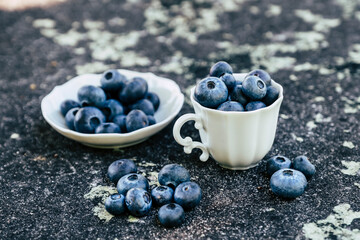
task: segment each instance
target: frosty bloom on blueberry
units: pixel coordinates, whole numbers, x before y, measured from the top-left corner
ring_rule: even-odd
[[[200,81],[197,85],[195,89],[194,96],[195,98],[202,106],[212,108],[216,108],[222,103],[227,100],[228,96],[228,90],[224,82],[218,78],[214,77],[209,77]]]

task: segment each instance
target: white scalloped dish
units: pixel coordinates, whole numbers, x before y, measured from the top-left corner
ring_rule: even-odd
[[[120,148],[130,146],[144,141],[164,128],[174,119],[181,109],[184,101],[184,96],[181,92],[179,86],[172,80],[157,76],[151,73],[143,73],[120,69],[118,71],[130,79],[134,77],[142,77],[148,82],[149,91],[154,92],[160,97],[160,105],[154,116],[157,123],[153,125],[128,133],[94,134],[87,134],[81,133],[68,129],[65,123],[65,120],[60,111],[60,106],[61,102],[67,99],[77,100],[77,92],[79,88],[85,85],[89,85],[100,86],[100,82],[101,74],[87,74],[75,77],[62,85],[56,86],[48,95],[44,97],[41,103],[41,108],[43,116],[48,123],[59,133],[66,137],[91,147],[102,148]]]

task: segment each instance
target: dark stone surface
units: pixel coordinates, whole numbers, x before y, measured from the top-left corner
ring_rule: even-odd
[[[360,6],[354,1],[223,1],[141,1],[82,0],[65,2],[45,9],[36,8],[15,12],[0,11],[0,200],[0,239],[192,239],[298,239],[322,237],[336,239],[359,239],[360,217],[359,133],[360,103],[360,34]],[[283,85],[285,98],[281,109],[276,138],[273,147],[265,158],[280,153],[292,159],[301,154],[307,155],[317,169],[317,173],[309,183],[309,187],[301,197],[291,201],[282,200],[271,193],[263,161],[256,167],[246,171],[232,171],[221,168],[212,159],[205,163],[199,161],[200,150],[187,155],[172,137],[172,123],[162,131],[143,143],[118,151],[93,149],[63,137],[50,127],[41,115],[40,102],[54,87],[83,72],[81,66],[96,62],[104,64],[97,69],[92,64],[88,71],[99,72],[111,67],[152,72],[175,80],[184,92],[207,74],[212,64],[219,60],[229,61],[235,72],[244,72],[260,67],[269,71],[274,79]],[[135,158],[137,163],[155,163],[138,167],[143,172],[158,172],[164,164],[177,163],[184,165],[203,190],[202,203],[193,211],[187,212],[185,225],[176,229],[163,229],[156,218],[157,210],[153,209],[150,214],[134,222],[129,222],[128,214],[105,221],[95,216],[93,210],[101,201],[101,196],[90,199],[83,197],[97,186],[112,186],[105,176],[108,165],[118,158]],[[72,28],[80,38],[74,45],[64,45],[64,38],[53,37],[35,22],[39,19],[50,19],[57,25],[49,27],[63,37]],[[129,42],[102,41],[108,32],[131,40],[130,32],[140,37]],[[117,54],[112,57],[94,53],[103,46],[111,46]],[[198,138],[197,132],[191,124],[185,124],[183,134]],[[91,39],[91,28],[85,26],[86,20],[103,21],[104,26],[91,25],[96,37]],[[132,63],[134,52],[149,61]],[[337,207],[341,208],[349,203],[352,212],[336,212]],[[185,103],[179,115],[193,111],[191,106]],[[336,221],[316,222],[336,213]],[[310,222],[319,235],[307,230]],[[171,68],[168,64],[172,61],[177,68]],[[345,215],[351,218],[350,223],[344,220]],[[150,14],[143,13],[151,7]]]

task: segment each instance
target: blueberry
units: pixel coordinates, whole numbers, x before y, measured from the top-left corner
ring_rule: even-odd
[[[272,157],[267,160],[266,167],[267,175],[270,177],[272,174],[280,169],[286,168],[290,168],[291,164],[291,161],[286,157],[278,155]]]
[[[119,215],[125,212],[126,208],[124,195],[120,194],[114,194],[110,196],[105,200],[105,208],[108,213],[115,215]]]
[[[158,95],[156,93],[152,92],[148,92],[147,96],[146,94],[146,99],[147,99],[152,102],[152,103],[154,107],[154,109],[156,112],[160,104],[160,99]]]
[[[264,103],[260,101],[251,101],[253,102],[249,102],[245,107],[246,111],[254,111],[259,109],[264,108],[266,107],[265,103]]]
[[[263,80],[264,82],[267,86],[269,86],[271,85],[271,78],[269,74],[265,71],[260,69],[255,69],[248,73],[246,77],[249,76],[256,76]]]
[[[148,91],[148,86],[147,81],[140,77],[135,77],[130,81],[126,83],[124,87],[119,93],[119,100],[123,103],[124,103],[128,104],[133,103],[145,97]]]
[[[126,125],[126,115],[119,114],[121,115],[115,115],[117,116],[113,117],[112,122],[118,125],[119,126],[122,133],[126,133],[127,132]]]
[[[152,189],[151,194],[154,204],[158,206],[161,206],[165,204],[171,203],[173,199],[174,191],[173,189],[167,186],[157,186],[156,188]]]
[[[165,185],[170,187],[174,189],[181,183],[190,181],[190,175],[188,171],[183,167],[177,164],[168,164],[163,167],[160,171],[158,175],[158,180],[161,185]]]
[[[112,121],[113,117],[114,117],[117,115],[122,114],[124,113],[124,109],[121,103],[118,101],[114,99],[110,99],[105,101],[100,109],[104,114],[106,117],[108,121]]]
[[[128,174],[137,172],[137,168],[135,164],[132,160],[128,159],[120,159],[111,163],[108,168],[107,175],[111,182],[117,183],[120,178]]]
[[[126,194],[126,192],[132,188],[141,188],[145,190],[148,190],[149,188],[149,184],[147,180],[143,175],[134,173],[130,173],[125,175],[120,178],[117,184],[117,189],[120,194]]]
[[[273,86],[269,86],[268,85],[267,90],[265,97],[261,100],[268,106],[270,105],[278,99],[279,94],[279,90]]]
[[[233,75],[228,73],[226,73],[219,78],[224,82],[228,89],[228,91],[230,91],[235,87],[236,83],[236,81]]]
[[[126,126],[127,132],[131,132],[148,126],[149,124],[149,122],[147,116],[143,111],[139,110],[131,110],[129,114],[126,117]]]
[[[285,168],[286,169],[281,169],[275,172],[272,176],[270,180],[270,186],[272,191],[277,195],[284,198],[291,199],[295,198],[303,194],[305,190],[307,185],[307,181],[305,176],[304,175],[304,174],[299,171],[293,169]]]
[[[295,158],[292,163],[292,168],[301,172],[305,175],[307,179],[309,179],[315,174],[316,170],[314,165],[310,162],[306,156],[299,156]]]
[[[99,134],[102,133],[121,133],[120,127],[116,124],[111,122],[106,122],[101,124],[95,129],[95,133]]]
[[[202,193],[201,189],[197,183],[188,181],[190,182],[186,182],[182,183],[176,187],[174,195],[174,201],[178,204],[182,206],[185,210],[189,210],[199,205],[201,199]]]
[[[200,104],[205,107],[213,108],[217,108],[220,104],[226,101],[228,97],[228,90],[224,82],[218,78],[214,77],[209,77],[202,80],[197,84],[195,89],[194,96],[197,101]]]
[[[156,124],[156,120],[154,116],[150,115],[147,115],[149,123],[149,126]]]
[[[66,100],[62,102],[60,106],[60,110],[63,116],[66,116],[66,114],[69,110],[73,108],[77,108],[81,107],[80,103],[76,102],[78,101],[70,100]]]
[[[233,73],[233,69],[232,68],[227,62],[223,61],[220,61],[216,63],[211,67],[209,75],[212,77],[220,77],[226,73],[232,74]]]
[[[75,130],[82,133],[95,133],[95,129],[102,123],[105,122],[106,119],[102,112],[97,108],[95,107],[86,107],[79,109],[75,116],[74,122]]]
[[[81,106],[85,107],[86,106],[92,106],[101,107],[103,103],[104,103],[106,99],[106,95],[103,89],[101,88],[90,85],[86,85],[86,86],[81,87],[78,91],[77,95],[80,102]]]
[[[77,108],[73,108],[68,111],[65,116],[65,122],[67,126],[70,130],[75,130],[74,122],[76,113],[77,113],[80,108],[76,107]]]
[[[217,108],[217,109],[221,111],[244,111],[244,107],[238,102],[234,101],[227,101],[223,103]]]
[[[159,209],[158,214],[158,218],[161,224],[166,227],[177,227],[183,224],[185,220],[185,214],[183,208],[179,205],[175,203],[171,203],[163,206]]]
[[[229,97],[231,101],[236,101],[240,103],[245,107],[248,102],[249,101],[248,98],[243,92],[242,88],[243,88],[241,84],[240,85],[236,85],[232,91],[230,92]]]
[[[243,88],[242,89],[243,93],[252,100],[259,100],[263,98],[266,94],[267,89],[266,85],[259,77],[253,76],[248,76],[250,77],[245,78],[242,84]]]
[[[133,104],[129,105],[129,109],[131,110],[135,110],[136,109],[141,110],[147,115],[154,115],[155,111],[152,102],[146,99],[141,99]]]
[[[127,81],[127,79],[124,75],[120,73],[115,69],[111,69],[104,72],[100,80],[101,86],[103,89],[108,91],[115,92],[120,90],[123,88]]]
[[[125,202],[127,207],[129,211],[133,216],[137,216],[140,217],[145,215],[150,211],[152,204],[152,200],[150,194],[145,190],[141,188],[131,188],[127,193],[125,198]]]

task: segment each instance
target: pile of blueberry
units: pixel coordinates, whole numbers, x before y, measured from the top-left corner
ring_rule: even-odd
[[[100,87],[89,85],[83,86],[77,91],[78,101],[70,100],[66,100],[61,103],[60,109],[62,114],[65,118],[65,122],[69,129],[84,133],[125,133],[130,132],[155,124],[154,114],[160,106],[160,99],[156,93],[148,91],[148,85],[145,79],[139,77],[135,77],[130,80],[116,70],[112,69],[104,72],[100,80],[101,84]]]
[[[185,220],[185,215],[184,210],[188,211],[196,207],[200,202],[202,194],[201,189],[197,183],[190,181],[190,174],[185,168],[177,164],[173,164],[165,165],[158,174],[158,180],[161,185],[153,188],[151,192],[148,180],[142,175],[137,173],[137,168],[133,161],[126,159],[121,159],[113,162],[109,167],[107,175],[110,180],[116,184],[118,193],[108,197],[105,202],[105,209],[111,214],[116,215],[120,215],[127,211],[134,216],[141,217],[149,213],[153,205],[159,207],[158,218],[161,224],[166,227],[176,227],[181,225]]]
[[[194,94],[195,100],[201,104],[202,106],[223,111],[253,111],[271,105],[278,97],[280,91],[271,84],[271,77],[266,71],[259,69],[254,70],[248,73],[242,82],[234,79],[232,67],[226,62],[220,61],[213,65],[210,70],[209,76],[201,80],[196,86]]]
[[[286,157],[278,155],[272,157],[267,160],[266,166],[266,170],[267,174],[270,178],[270,186],[272,191],[277,195],[284,198],[291,199],[295,198],[303,194],[307,186],[307,181],[310,180],[315,173],[316,172],[315,167],[308,159],[306,156],[300,156],[296,157],[292,162]]]

